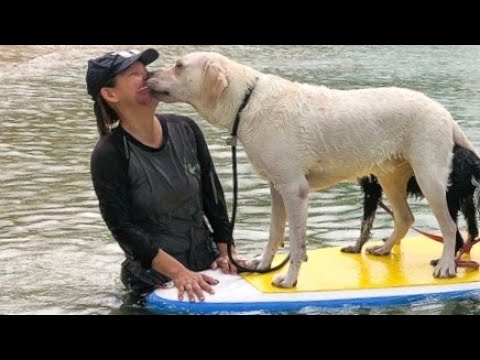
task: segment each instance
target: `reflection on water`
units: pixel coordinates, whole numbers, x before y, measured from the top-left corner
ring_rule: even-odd
[[[85,91],[84,78],[87,60],[106,51],[134,47],[127,46],[0,46],[0,164],[2,171],[0,175],[0,313],[67,314],[98,314],[143,313],[140,309],[125,304],[125,293],[118,276],[123,255],[111,238],[99,214],[89,175],[89,156],[98,137],[90,102]],[[449,109],[476,146],[480,148],[480,71],[478,67],[480,47],[476,46],[155,46],[162,53],[156,67],[171,63],[176,56],[195,50],[217,51],[262,71],[276,74],[292,80],[345,89],[372,86],[402,86],[422,91],[441,102]],[[309,248],[348,244],[358,236],[361,214],[361,194],[356,184],[343,184],[312,196],[307,232]],[[268,186],[252,170],[242,151],[239,155],[240,205],[236,230],[237,243],[243,254],[259,254],[267,239],[270,209]],[[229,202],[231,198],[230,149],[223,143],[227,134],[211,127],[187,105],[162,105],[161,111],[183,113],[198,120],[204,130]],[[466,301],[430,302],[388,309],[353,309],[339,311],[343,314],[477,314],[479,298]],[[437,224],[424,202],[412,202],[417,226],[437,230]],[[386,215],[379,212],[375,225],[374,237],[386,237],[392,229],[392,220]],[[304,309],[307,314],[333,313],[323,309]]]

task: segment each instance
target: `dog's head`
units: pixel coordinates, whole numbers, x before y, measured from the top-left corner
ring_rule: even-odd
[[[196,52],[184,56],[176,60],[175,64],[171,67],[162,69],[154,73],[147,83],[152,90],[155,97],[161,101],[170,103],[175,102],[186,102],[197,108],[211,108],[215,105],[216,101],[228,87],[229,83],[227,75],[227,67],[228,59],[218,53]]]

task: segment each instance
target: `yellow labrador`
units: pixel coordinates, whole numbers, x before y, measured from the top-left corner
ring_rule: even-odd
[[[246,95],[252,92],[240,114],[239,138],[255,170],[270,183],[272,199],[272,212],[269,242],[256,269],[265,269],[269,267],[278,248],[283,243],[286,217],[290,224],[291,262],[287,273],[274,279],[275,286],[289,288],[295,286],[302,261],[306,261],[306,227],[309,193],[332,186],[342,181],[355,179],[371,174],[376,175],[395,213],[395,226],[393,234],[383,245],[367,249],[372,254],[382,256],[390,253],[393,246],[404,237],[415,220],[406,201],[406,184],[414,173],[418,183],[439,223],[445,242],[442,255],[433,275],[442,278],[456,276],[454,256],[456,225],[449,214],[445,197],[454,144],[459,145],[479,155],[458,125],[443,106],[419,92],[398,88],[377,88],[343,91],[293,82],[274,75],[264,74],[216,53],[196,52],[178,59],[173,67],[156,72],[148,82],[155,95],[164,102],[184,102],[190,104],[208,121],[216,126],[230,131]]]

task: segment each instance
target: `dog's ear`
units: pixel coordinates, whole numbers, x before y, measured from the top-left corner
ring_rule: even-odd
[[[218,98],[229,85],[225,70],[219,66],[216,62],[208,61],[205,65],[204,71],[205,71],[206,82],[205,83],[208,89],[206,89],[209,94],[210,92],[213,98]]]

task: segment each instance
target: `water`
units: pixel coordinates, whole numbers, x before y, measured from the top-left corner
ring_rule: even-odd
[[[0,314],[127,314],[141,312],[128,304],[118,276],[123,255],[106,228],[99,214],[89,174],[89,156],[97,140],[96,126],[84,82],[87,60],[106,51],[146,46],[0,46],[0,169]],[[156,65],[170,64],[176,56],[192,51],[205,50],[216,51],[264,72],[274,73],[292,80],[345,89],[372,86],[402,86],[422,91],[444,104],[452,113],[474,144],[480,149],[480,89],[479,46],[153,46],[161,51],[161,59]],[[358,235],[361,215],[361,193],[356,184],[343,184],[312,196],[307,234],[309,248],[350,244]],[[267,240],[270,209],[269,188],[252,170],[242,151],[239,155],[240,192],[238,222],[236,229],[237,243],[241,254],[259,254]],[[229,202],[231,198],[231,173],[230,150],[225,144],[226,133],[215,129],[199,118],[193,109],[186,105],[161,105],[160,111],[182,113],[198,120],[205,133]],[[421,303],[410,306],[385,309],[357,309],[333,312],[345,314],[480,314],[478,298],[462,301]],[[431,230],[439,229],[436,221],[424,202],[412,202],[417,226]],[[393,224],[388,215],[379,211],[373,236],[377,238],[388,236]],[[304,313],[313,314],[333,313],[320,309],[306,309]]]

